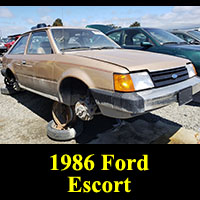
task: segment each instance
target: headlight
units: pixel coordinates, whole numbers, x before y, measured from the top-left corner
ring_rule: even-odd
[[[139,73],[123,74],[114,74],[114,83],[115,91],[126,92],[130,92],[147,89],[155,87],[154,86],[154,85],[148,73],[149,72],[137,72]]]
[[[152,88],[154,87],[154,85],[152,81],[150,76],[149,76],[148,72],[140,72],[136,73],[132,73],[131,76],[135,90],[142,90]]]
[[[195,68],[193,64],[191,62],[190,64],[186,64],[186,67],[190,78],[196,75],[197,75],[196,69]]]

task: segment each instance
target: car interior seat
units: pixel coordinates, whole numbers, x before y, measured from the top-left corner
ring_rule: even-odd
[[[40,54],[51,54],[52,52],[51,47],[49,42],[41,42],[40,46],[37,50],[37,53]]]
[[[133,45],[133,42],[132,37],[127,35],[125,41],[125,45]]]

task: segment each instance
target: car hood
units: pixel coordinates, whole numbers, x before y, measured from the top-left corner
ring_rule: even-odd
[[[150,71],[154,71],[173,68],[175,67],[184,66],[187,62],[191,62],[190,61],[185,59],[172,56],[149,52],[134,50],[118,49],[115,49],[111,50],[97,50],[79,51],[73,52],[73,55],[76,56],[82,57],[99,61],[119,66],[125,68],[130,71],[135,71],[142,70],[146,69]]]

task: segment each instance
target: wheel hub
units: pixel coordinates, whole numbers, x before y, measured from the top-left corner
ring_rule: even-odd
[[[95,103],[88,98],[83,99],[85,100],[79,100],[75,105],[75,112],[78,117],[82,120],[85,121],[89,121],[93,119],[95,112],[97,109],[97,107]]]

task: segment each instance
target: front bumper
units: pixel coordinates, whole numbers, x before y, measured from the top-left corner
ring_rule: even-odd
[[[125,93],[114,92],[100,89],[91,89],[91,92],[94,98],[96,103],[99,107],[100,110],[103,115],[115,118],[126,119],[131,118],[135,116],[140,115],[153,110],[166,106],[172,103],[176,102],[180,103],[179,97],[181,92],[185,89],[191,88],[191,94],[191,99],[189,96],[189,101],[185,102],[186,103],[192,100],[192,95],[193,95],[200,91],[200,77],[194,77],[185,81],[175,84],[159,88],[156,88],[139,92]],[[186,92],[190,90],[185,90]],[[186,96],[188,99],[187,93]]]

